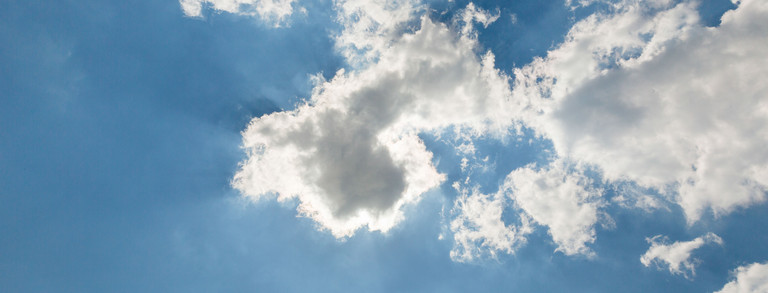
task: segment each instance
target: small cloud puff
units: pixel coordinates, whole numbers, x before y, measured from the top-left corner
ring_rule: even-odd
[[[561,161],[556,161],[547,166],[538,170],[532,165],[512,171],[507,177],[501,191],[511,198],[517,208],[535,222],[546,227],[557,247],[556,251],[560,251],[567,255],[577,255],[594,256],[593,251],[586,245],[595,241],[595,226],[598,222],[600,214],[598,209],[603,205],[602,196],[602,190],[591,187],[591,180],[587,177],[577,167],[571,168]]]
[[[694,239],[690,241],[678,242],[667,244],[668,239],[659,235],[646,239],[651,245],[647,252],[642,256],[640,260],[643,265],[648,267],[655,263],[661,269],[665,264],[671,274],[682,275],[687,278],[695,277],[695,267],[699,260],[695,259],[691,259],[692,252],[706,244],[713,244],[723,245],[722,239],[714,233],[709,233],[705,235]]]

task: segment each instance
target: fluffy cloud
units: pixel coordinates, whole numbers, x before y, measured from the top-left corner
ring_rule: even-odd
[[[287,18],[293,13],[293,7],[295,0],[178,0],[185,15],[192,17],[201,17],[203,6],[207,4],[212,8],[216,10],[232,13],[251,16],[259,16],[262,20],[275,26],[279,26],[283,24]]]
[[[508,224],[503,221],[502,214],[509,203],[501,193],[486,195],[475,189],[470,192],[457,183],[453,186],[460,192],[460,196],[455,202],[453,212],[458,215],[451,222],[450,228],[454,235],[454,246],[450,253],[451,259],[461,262],[469,262],[488,254],[493,258],[500,252],[511,254],[520,246],[526,242],[525,236],[533,231],[529,218],[523,214],[519,215],[521,224]]]
[[[695,275],[695,266],[699,260],[691,259],[691,254],[694,250],[699,248],[704,245],[713,243],[722,245],[722,239],[713,233],[709,233],[705,235],[694,239],[690,241],[679,242],[675,242],[671,244],[666,244],[667,238],[659,235],[646,239],[651,245],[647,252],[642,256],[640,260],[643,265],[648,267],[652,264],[657,264],[660,268],[664,265],[668,266],[670,273],[675,274],[681,274],[688,278]]]
[[[546,167],[538,170],[532,165],[512,171],[504,182],[502,191],[510,197],[516,207],[525,215],[540,225],[546,226],[553,240],[558,246],[557,250],[567,255],[581,254],[589,256],[594,254],[586,245],[595,241],[595,225],[598,221],[599,216],[598,209],[602,204],[601,197],[603,191],[590,187],[592,181],[577,170],[569,170],[564,163],[556,161]]]
[[[626,1],[613,4],[616,13],[592,15],[574,25],[563,43],[543,57],[515,71],[512,102],[506,110],[545,137],[552,140],[559,161],[570,160],[581,166],[597,166],[608,183],[632,181],[632,191],[619,194],[614,200],[621,206],[632,206],[647,210],[664,208],[663,202],[640,191],[654,189],[673,198],[683,209],[691,224],[709,209],[717,216],[765,199],[768,174],[768,105],[768,85],[762,81],[768,74],[768,52],[760,49],[768,45],[767,29],[768,4],[757,1],[742,1],[737,9],[726,13],[719,28],[707,28],[700,25],[695,2],[673,4],[669,1],[645,2]],[[556,163],[538,171],[532,166],[512,171],[502,187],[521,216],[546,227],[560,251],[566,254],[592,255],[587,245],[595,240],[594,225],[599,222],[600,190],[592,188],[587,177]],[[514,250],[525,234],[515,233],[513,237],[492,238],[490,231],[497,231],[497,235],[511,235],[514,228],[462,207],[457,223],[467,223],[475,214],[491,228],[476,228],[472,238],[467,236],[465,225],[458,225],[460,251],[471,252],[472,245],[504,251]],[[651,249],[643,256],[643,264],[664,263],[675,274],[694,274],[694,261],[689,260],[691,250],[709,242],[721,242],[713,233],[691,241],[665,245],[653,237]],[[477,193],[463,196],[456,203],[460,206],[497,206],[502,197]]]
[[[747,266],[741,266],[734,271],[735,279],[724,286],[721,290],[715,293],[749,293],[768,292],[768,263],[754,263]]]
[[[358,228],[366,226],[371,230],[387,231],[402,219],[401,207],[417,202],[420,195],[443,181],[443,176],[437,172],[432,164],[432,155],[417,136],[419,132],[436,131],[452,126],[484,133],[496,129],[506,129],[512,120],[504,117],[504,104],[509,96],[508,78],[494,68],[494,56],[488,53],[479,58],[475,51],[476,41],[471,34],[461,34],[462,29],[453,30],[443,24],[434,22],[427,17],[421,17],[419,29],[388,42],[374,43],[370,47],[378,56],[368,66],[348,72],[341,69],[331,81],[318,80],[310,100],[294,110],[270,114],[253,120],[243,134],[244,146],[250,155],[234,178],[233,185],[247,196],[258,200],[263,194],[276,193],[279,200],[298,198],[300,213],[315,220],[338,237],[351,236]]]
[[[724,13],[720,27],[708,28],[700,25],[694,2],[685,2],[672,6],[661,2],[651,5],[635,2],[625,2],[617,8],[619,12],[611,15],[595,14],[576,24],[569,33],[564,43],[541,58],[515,71],[514,99],[526,103],[528,110],[523,119],[538,132],[551,139],[559,156],[600,167],[607,180],[632,180],[645,187],[651,187],[676,198],[691,223],[697,220],[709,209],[717,216],[765,199],[768,182],[768,103],[768,52],[762,48],[768,47],[768,4],[764,1],[741,1],[737,9]]]
[[[602,203],[601,190],[591,187],[591,180],[585,176],[574,166],[570,166],[558,160],[541,169],[531,165],[517,169],[510,173],[497,193],[489,195],[481,193],[474,189],[470,192],[455,182],[454,187],[460,192],[460,196],[455,202],[454,212],[457,216],[451,223],[455,244],[450,256],[456,261],[471,261],[486,254],[495,257],[498,252],[513,253],[526,242],[526,236],[533,231],[535,224],[545,226],[557,246],[556,251],[560,251],[567,255],[594,255],[587,245],[595,240],[595,226],[599,221]],[[501,215],[505,212],[514,213],[519,220],[514,223],[505,223]]]

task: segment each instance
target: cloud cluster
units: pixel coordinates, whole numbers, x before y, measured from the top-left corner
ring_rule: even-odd
[[[682,275],[688,278],[695,276],[695,267],[698,262],[696,259],[691,259],[692,252],[706,244],[713,244],[723,245],[722,239],[714,233],[709,233],[703,236],[698,237],[690,241],[676,242],[670,244],[666,244],[668,239],[659,235],[646,239],[651,245],[647,251],[640,259],[641,263],[647,267],[656,264],[660,268],[665,265],[668,267],[670,273]]]
[[[190,17],[201,17],[204,5],[209,5],[212,9],[236,14],[260,17],[263,21],[277,27],[283,25],[287,19],[293,12],[293,6],[296,0],[179,0],[183,12]]]
[[[378,55],[375,62],[364,68],[348,72],[341,69],[332,80],[326,81],[318,78],[310,100],[294,110],[275,113],[254,119],[243,134],[244,146],[250,155],[234,178],[233,185],[244,194],[255,199],[265,194],[276,193],[280,200],[296,198],[300,201],[299,213],[315,220],[338,237],[351,236],[358,228],[366,226],[371,230],[387,231],[402,219],[402,206],[417,202],[421,194],[441,183],[445,178],[434,169],[432,157],[416,134],[455,126],[484,133],[493,129],[505,129],[512,120],[503,118],[503,104],[510,95],[507,78],[494,68],[494,56],[488,53],[479,58],[476,52],[476,40],[470,35],[460,33],[441,23],[435,23],[427,17],[421,17],[418,30],[386,43],[375,43],[371,46]]]
[[[514,98],[527,101],[526,123],[551,140],[559,156],[600,167],[607,180],[631,180],[675,197],[684,210],[690,223],[698,220],[704,211],[711,210],[716,216],[765,199],[768,179],[768,84],[764,82],[768,69],[768,37],[764,32],[768,29],[768,4],[764,1],[741,1],[737,9],[724,13],[720,27],[710,28],[700,26],[694,2],[683,2],[673,6],[655,5],[649,6],[633,2],[626,3],[617,14],[591,16],[573,26],[564,43],[541,58],[515,72]]]
[[[674,5],[669,1],[641,2],[623,1],[614,4],[615,13],[592,15],[574,25],[565,41],[542,58],[514,71],[513,101],[524,106],[508,108],[509,113],[518,117],[542,136],[552,140],[558,159],[573,161],[580,165],[596,166],[607,182],[633,182],[632,192],[623,192],[614,199],[621,207],[628,204],[647,210],[662,208],[661,202],[637,190],[652,188],[675,199],[685,212],[689,223],[696,222],[706,210],[711,210],[716,216],[765,200],[768,172],[768,102],[768,84],[761,82],[768,74],[768,51],[759,49],[768,46],[767,24],[768,5],[758,1],[741,1],[737,9],[723,14],[721,27],[707,28],[700,25],[695,2],[684,2]],[[537,171],[530,167],[511,171],[501,189],[509,193],[512,204],[522,216],[547,227],[559,250],[567,254],[591,255],[587,245],[595,240],[594,226],[600,214],[599,190],[589,188],[588,179],[578,172],[569,173],[554,163],[550,167]],[[653,238],[651,248],[642,258],[645,265],[655,262],[666,263],[674,274],[693,273],[694,264],[688,260],[691,251],[707,242],[721,241],[713,234],[692,241],[663,245]],[[478,233],[487,236],[456,244],[463,252],[476,251],[465,246],[473,243],[481,245],[494,235],[503,235],[511,229],[502,224],[493,225],[495,233]],[[457,204],[473,201],[480,202],[486,195],[476,194],[479,198],[461,197]],[[516,236],[516,241],[500,250],[509,251],[522,241],[525,234]],[[505,197],[494,196],[495,201]]]
[[[500,252],[512,254],[518,248],[526,243],[526,236],[532,232],[537,224],[546,227],[556,246],[556,250],[568,255],[582,255],[590,257],[595,254],[587,245],[595,241],[595,226],[600,220],[600,207],[604,204],[602,200],[602,190],[592,187],[592,181],[576,166],[572,166],[560,161],[555,161],[542,168],[532,165],[517,169],[510,173],[497,193],[489,195],[481,193],[475,189],[470,192],[455,182],[454,186],[461,194],[454,204],[455,219],[451,223],[455,244],[450,256],[455,260],[464,262],[472,261],[485,255],[495,256]],[[515,213],[519,220],[514,223],[506,223],[502,213]]]
[[[492,52],[479,52],[474,23],[487,26],[500,17],[470,4],[447,24],[432,21],[425,6],[415,0],[334,1],[341,30],[334,37],[337,49],[350,66],[326,81],[319,74],[310,99],[295,109],[255,118],[243,133],[243,145],[249,154],[233,180],[233,186],[254,200],[271,193],[281,200],[298,199],[300,214],[311,218],[338,237],[348,237],[361,227],[386,232],[403,218],[402,207],[417,202],[422,194],[445,180],[432,163],[432,155],[417,135],[427,132],[438,133],[451,126],[467,143],[456,149],[465,156],[460,169],[483,163],[467,161],[474,151],[472,138],[489,133],[502,133],[522,123],[553,143],[555,154],[554,162],[542,167],[531,165],[510,172],[496,194],[486,194],[459,186],[451,226],[456,244],[450,255],[457,261],[468,261],[485,254],[514,253],[536,225],[545,226],[558,250],[568,255],[593,255],[588,245],[595,241],[595,225],[601,221],[602,193],[581,169],[593,166],[607,182],[630,182],[640,190],[652,189],[675,200],[683,209],[690,224],[711,210],[716,216],[765,200],[768,181],[768,83],[763,82],[768,74],[768,21],[768,2],[751,0],[739,1],[737,9],[724,13],[720,27],[702,27],[693,1],[613,1],[611,13],[596,13],[574,24],[563,42],[542,57],[514,71],[514,81],[496,69]],[[186,15],[198,17],[206,4],[217,10],[260,17],[278,26],[293,12],[294,0],[179,0]],[[690,252],[705,243],[721,241],[711,234],[689,241],[663,245],[656,236],[641,261],[647,266],[654,262],[666,264],[673,274],[694,274]],[[615,202],[649,210],[663,208],[661,201],[635,191],[617,195]],[[515,217],[503,217],[504,212],[515,212]],[[584,6],[593,1],[577,1]]]
[[[728,283],[719,291],[715,293],[751,293],[768,292],[768,263],[754,263],[749,265],[738,267],[733,273],[736,279]]]

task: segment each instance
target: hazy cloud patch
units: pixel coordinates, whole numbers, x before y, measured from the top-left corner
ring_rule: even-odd
[[[203,17],[203,8],[209,7],[213,10],[248,16],[257,16],[264,22],[276,27],[286,25],[286,21],[294,12],[296,0],[179,0],[182,10],[186,16],[193,17]]]

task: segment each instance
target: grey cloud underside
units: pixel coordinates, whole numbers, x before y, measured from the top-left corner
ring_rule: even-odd
[[[479,132],[507,128],[512,119],[489,121],[485,115],[503,112],[502,104],[509,95],[506,77],[493,68],[493,55],[487,54],[479,59],[475,51],[476,41],[471,35],[454,32],[445,25],[423,17],[419,31],[401,36],[386,47],[378,48],[379,62],[352,72],[340,71],[329,81],[318,79],[310,101],[294,110],[270,114],[253,120],[244,134],[244,144],[251,154],[234,179],[234,186],[255,199],[268,192],[277,193],[279,199],[296,198],[300,200],[299,212],[312,218],[339,237],[349,236],[364,225],[373,230],[386,231],[402,218],[402,206],[417,202],[421,195],[444,180],[432,164],[432,156],[416,134],[423,132],[437,131],[455,125]]]
[[[318,178],[314,178],[314,183],[322,189],[334,217],[344,219],[359,210],[384,211],[391,209],[404,191],[406,185],[404,168],[393,160],[388,150],[379,144],[376,136],[386,127],[392,123],[414,97],[400,90],[401,80],[395,73],[381,78],[374,87],[359,89],[345,113],[338,109],[329,109],[317,112],[313,120],[307,123],[305,127],[277,135],[286,137],[284,143],[293,144],[301,150],[312,150],[312,155],[302,159],[304,167],[322,170]]]

